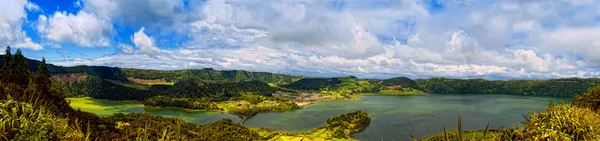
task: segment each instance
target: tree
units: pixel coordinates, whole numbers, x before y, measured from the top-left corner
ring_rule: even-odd
[[[37,85],[37,89],[39,89],[40,90],[42,94],[48,94],[51,86],[51,83],[49,79],[51,77],[46,63],[45,58],[43,58],[41,63],[36,72],[33,80],[36,85]]]
[[[27,62],[25,58],[22,54],[20,49],[17,49],[17,50],[13,58],[13,62],[14,68],[12,73],[14,74],[12,80],[15,83],[21,86],[25,86],[28,85],[30,77],[30,72],[28,67]]]
[[[10,80],[12,73],[11,67],[12,69],[13,67],[12,62],[12,58],[10,46],[9,45],[6,49],[6,52],[3,58],[2,65],[1,63],[2,67],[0,70],[2,75],[1,76],[1,81],[6,82],[8,81],[6,80]]]

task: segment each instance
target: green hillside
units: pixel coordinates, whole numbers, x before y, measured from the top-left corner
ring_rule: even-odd
[[[216,70],[209,68],[201,69],[179,70],[151,70],[139,69],[123,68],[119,70],[121,70],[127,77],[131,77],[143,79],[165,79],[169,82],[176,82],[190,78],[208,80],[240,81],[244,81],[255,80],[262,81],[268,83],[284,84],[296,81],[305,77],[301,76],[295,76],[279,74],[263,72],[252,72],[241,70]]]
[[[165,84],[172,85],[176,82],[184,81],[192,79],[201,80],[240,82],[258,81],[293,90],[334,94],[376,93],[397,95],[430,93],[451,93],[460,94],[464,93],[495,94],[539,95],[552,96],[564,96],[568,97],[578,93],[582,93],[587,89],[600,84],[600,79],[593,78],[591,79],[569,78],[545,80],[514,80],[504,81],[500,80],[435,78],[411,80],[405,77],[399,77],[383,80],[370,80],[353,77],[319,78],[307,78],[303,76],[295,76],[263,72],[252,72],[240,70],[215,70],[210,68],[193,70],[153,70],[109,67],[101,66],[83,66],[65,67],[48,64],[48,69],[53,76],[69,74],[83,74],[87,77],[81,79],[73,78],[67,82],[61,79],[60,81],[67,91],[67,96],[71,97],[84,96],[91,96],[97,98],[119,100],[142,100],[165,91],[167,86],[153,86],[153,84]],[[25,58],[29,69],[35,72],[40,61]],[[168,91],[178,97],[190,96],[191,90],[182,90],[178,92]],[[145,84],[130,81],[132,79],[147,81],[159,81]],[[224,87],[232,84],[215,84],[210,87]],[[121,96],[111,96],[118,92]],[[198,96],[207,96],[203,94],[194,94]],[[223,95],[222,91],[216,95]],[[240,90],[245,91],[250,89],[240,89]],[[196,91],[206,91],[204,90],[192,90]],[[1,61],[4,56],[0,56]],[[234,95],[239,93],[229,93]],[[182,95],[179,93],[188,93]]]
[[[414,81],[422,88],[424,88],[428,91],[434,93],[446,93],[461,94],[466,93],[489,94],[507,94],[530,95],[559,96],[570,97],[574,95],[583,93],[588,89],[600,84],[600,79],[594,78],[587,79],[573,78],[554,79],[546,80],[510,80],[506,81],[498,80],[472,79],[459,79],[437,78],[431,78],[429,79],[418,79]]]

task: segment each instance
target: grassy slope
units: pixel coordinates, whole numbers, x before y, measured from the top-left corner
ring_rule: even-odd
[[[94,113],[100,116],[110,116],[114,114],[114,113],[126,111],[126,109],[139,108],[143,108],[144,106],[140,102],[130,101],[117,101],[103,100],[87,98],[66,98],[66,100],[70,102],[70,106],[74,108],[75,109],[80,109],[84,111],[95,111]],[[119,105],[117,106],[110,106],[112,105]]]

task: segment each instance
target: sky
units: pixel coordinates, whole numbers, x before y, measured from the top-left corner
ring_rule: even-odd
[[[544,79],[574,77],[600,77],[600,1],[592,0],[365,0],[112,0],[0,0],[0,47],[20,48],[26,57],[37,59],[45,58],[50,63],[64,66],[87,65],[166,70],[211,68],[223,70],[244,70],[324,77],[345,76],[351,75],[363,78],[387,78],[399,76],[414,78],[444,77],[457,78],[518,79]]]

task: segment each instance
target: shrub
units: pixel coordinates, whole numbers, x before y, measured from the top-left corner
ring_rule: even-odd
[[[524,123],[524,128],[520,129],[503,129],[502,140],[521,140],[525,139],[536,140],[596,140],[600,139],[600,116],[590,109],[573,106],[567,104],[563,104],[558,106],[548,108],[546,112],[532,113],[530,118]]]
[[[0,124],[0,140],[88,140],[84,134],[80,129],[69,126],[67,119],[55,117],[51,113],[46,111],[43,107],[40,109],[36,109],[30,104],[18,102],[14,100],[9,96],[7,100],[0,101]]]
[[[572,105],[588,108],[589,108],[592,110],[596,111],[600,109],[600,86],[596,86],[598,87],[588,89],[583,95],[578,95],[574,96],[572,103]]]

